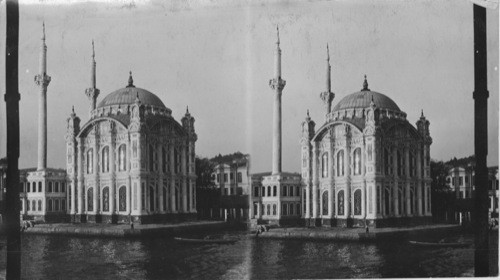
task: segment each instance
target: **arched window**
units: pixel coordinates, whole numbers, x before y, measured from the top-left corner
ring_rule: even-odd
[[[287,196],[287,186],[283,186],[282,189],[282,196]]]
[[[358,189],[354,192],[354,215],[361,215],[362,210],[361,207],[361,191],[362,190]]]
[[[66,200],[64,199],[62,199],[61,204],[61,209],[62,211],[66,211]]]
[[[163,210],[166,211],[167,211],[168,194],[168,191],[166,187],[163,187]]]
[[[153,145],[149,145],[149,169],[150,171],[154,171],[154,149]]]
[[[126,146],[127,145],[124,144],[120,145],[118,151],[119,167],[119,171],[126,171]]]
[[[342,150],[337,153],[337,176],[344,176],[344,151]]]
[[[36,211],[36,200],[32,200],[32,211]]]
[[[289,206],[289,215],[294,215],[294,207],[293,206],[295,205],[291,204]]]
[[[30,189],[31,187],[30,182],[27,182],[26,187],[26,192],[30,192],[31,190]]]
[[[267,207],[267,215],[270,215],[270,204],[268,204]]]
[[[402,176],[403,174],[403,169],[404,169],[402,160],[402,156],[399,150],[398,149],[396,153],[397,155],[397,174],[398,176]]]
[[[271,195],[271,188],[269,185],[267,188],[267,196],[270,197]]]
[[[413,214],[414,212],[414,189],[412,189],[414,188],[410,189],[410,208],[408,212],[410,213],[408,214]]]
[[[89,212],[93,211],[93,188],[88,188],[87,193],[87,211],[89,211]]]
[[[283,205],[282,203],[282,211],[283,211],[282,215],[287,215],[288,206],[285,202]]]
[[[42,182],[38,182],[38,192],[42,192]]]
[[[87,164],[86,168],[87,170],[87,174],[89,174],[93,173],[93,149],[89,149],[87,152]]]
[[[104,187],[102,191],[102,202],[103,200],[102,206],[103,211],[108,212],[109,210],[109,187]]]
[[[289,196],[294,196],[294,188],[295,187],[291,186],[289,188]]]
[[[151,186],[149,188],[149,209],[151,212],[155,210],[155,193],[154,188],[155,187]]]
[[[54,182],[54,192],[58,193],[59,191],[59,182]]]
[[[125,186],[121,186],[119,189],[119,211],[126,211],[126,188]]]
[[[53,192],[52,184],[53,183],[49,181],[48,184],[48,192],[51,193]]]
[[[300,204],[296,204],[296,211],[297,209],[296,213],[297,215],[301,215],[301,208]]]
[[[277,196],[277,187],[275,186],[273,186],[273,195],[274,197]]]
[[[322,162],[321,160],[322,166],[322,178],[327,178],[328,176],[328,154],[326,151],[322,156]]]
[[[276,211],[277,209],[276,204],[273,204],[273,215],[276,215]]]
[[[177,211],[179,207],[179,188],[177,183],[176,182],[175,193],[175,200],[174,200],[175,202],[174,209]]]
[[[42,211],[42,200],[38,200],[38,211]]]
[[[60,201],[61,200],[57,199],[55,201],[55,211],[59,211]]]
[[[263,197],[267,196],[266,195],[265,187],[263,187],[265,186],[261,187],[262,192],[261,192]]]
[[[61,184],[61,192],[65,192],[65,184],[63,181]]]
[[[29,200],[27,200],[26,206],[26,210],[29,211],[30,211],[30,205],[31,201]]]
[[[103,173],[105,173],[109,172],[109,146],[105,146],[102,151],[101,162],[101,168]]]
[[[327,216],[328,214],[328,191],[324,191],[322,195],[322,215]]]
[[[344,190],[340,190],[338,193],[337,198],[338,196],[338,215],[344,215]]]
[[[388,149],[384,149],[384,168],[386,176],[391,174],[390,170],[391,170],[390,158],[390,154]]]
[[[399,215],[403,215],[403,196],[402,189],[400,188],[398,188],[398,211]]]
[[[163,173],[165,173],[169,172],[168,163],[168,151],[163,145],[162,150],[162,169]]]
[[[354,163],[354,175],[360,175],[361,173],[361,148],[356,148],[354,151],[353,155]]]
[[[384,197],[385,207],[385,215],[389,215],[390,213],[390,207],[391,203],[390,198],[390,192],[388,188],[385,188],[384,194],[385,193]]]
[[[53,203],[52,199],[48,199],[48,207],[47,211],[51,212],[52,210],[53,212]]]

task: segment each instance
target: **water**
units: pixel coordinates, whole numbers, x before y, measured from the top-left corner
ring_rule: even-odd
[[[473,267],[473,248],[416,248],[402,241],[376,244],[329,242],[317,242],[290,240],[255,239],[245,232],[222,233],[218,237],[239,239],[235,244],[188,244],[165,238],[156,238],[141,240],[84,238],[49,236],[24,235],[22,241],[22,278],[31,279],[279,279],[302,278],[356,278],[413,277],[455,277],[471,271]],[[5,269],[6,262],[5,247],[0,250],[0,269]],[[472,242],[472,236],[464,236],[465,241]]]

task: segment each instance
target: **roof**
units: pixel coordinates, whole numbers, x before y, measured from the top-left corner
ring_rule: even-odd
[[[346,96],[337,103],[333,109],[333,111],[337,111],[347,109],[365,108],[370,107],[370,105],[372,98],[377,108],[384,109],[388,109],[394,111],[401,111],[395,102],[390,98],[383,94],[376,92],[368,90],[364,90],[357,92],[353,93]]]
[[[129,86],[124,88],[119,89],[109,94],[98,104],[97,108],[109,106],[114,105],[125,105],[134,104],[137,97],[140,99],[141,104],[148,105],[164,109],[168,109],[166,107],[159,97],[152,93],[147,90],[133,86]]]

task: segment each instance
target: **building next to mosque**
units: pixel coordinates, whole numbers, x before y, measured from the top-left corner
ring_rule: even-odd
[[[90,100],[88,121],[82,124],[80,119],[73,111],[67,121],[66,146],[66,170],[46,168],[47,133],[46,116],[46,93],[50,78],[46,73],[46,50],[44,29],[40,59],[40,74],[35,77],[35,81],[40,87],[39,112],[39,147],[38,168],[21,171],[21,212],[25,218],[49,221],[99,222],[110,223],[135,221],[145,223],[184,220],[196,217],[195,160],[195,144],[197,137],[194,127],[194,119],[187,110],[180,124],[172,116],[172,111],[154,94],[144,89],[135,87],[131,72],[126,86],[111,93],[97,104],[97,98],[100,92],[96,87],[96,66],[93,49],[92,56],[90,87],[85,91]]]
[[[366,78],[360,91],[347,95],[332,108],[334,95],[331,91],[329,55],[327,61],[327,75],[326,90],[319,95],[325,106],[325,122],[317,129],[308,114],[302,125],[301,155],[303,192],[302,201],[305,224],[311,226],[370,226],[377,227],[423,223],[431,220],[430,163],[430,146],[432,142],[429,132],[429,122],[422,114],[415,127],[406,119],[406,115],[391,98],[383,94],[370,90]]]

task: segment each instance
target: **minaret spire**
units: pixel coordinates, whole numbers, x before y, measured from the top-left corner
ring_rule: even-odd
[[[86,94],[90,101],[89,110],[89,114],[90,118],[92,116],[92,112],[96,107],[96,102],[97,98],[99,95],[100,91],[96,87],[96,70],[95,51],[94,40],[92,40],[92,49],[91,64],[90,83],[90,87],[85,90],[85,94]]]
[[[281,159],[282,150],[281,129],[281,99],[282,91],[286,84],[285,80],[281,79],[281,54],[279,34],[279,28],[277,25],[277,38],[275,54],[275,65],[274,78],[269,81],[269,85],[274,91],[273,123],[273,146],[272,169],[272,174],[280,174],[282,170],[281,169],[282,164]]]
[[[330,63],[329,46],[327,42],[326,51],[327,49],[326,68],[326,89],[324,92],[320,93],[320,97],[324,103],[325,104],[326,112],[326,116],[330,113],[331,109],[331,104],[335,96],[335,95],[331,90],[331,67]]]
[[[38,127],[38,159],[37,170],[45,170],[47,165],[47,100],[46,96],[47,92],[47,88],[51,80],[51,77],[47,75],[47,60],[46,56],[47,52],[47,47],[45,43],[45,25],[43,21],[42,26],[42,31],[40,51],[39,60],[39,73],[34,78],[36,85],[40,87],[39,94],[39,104]]]

